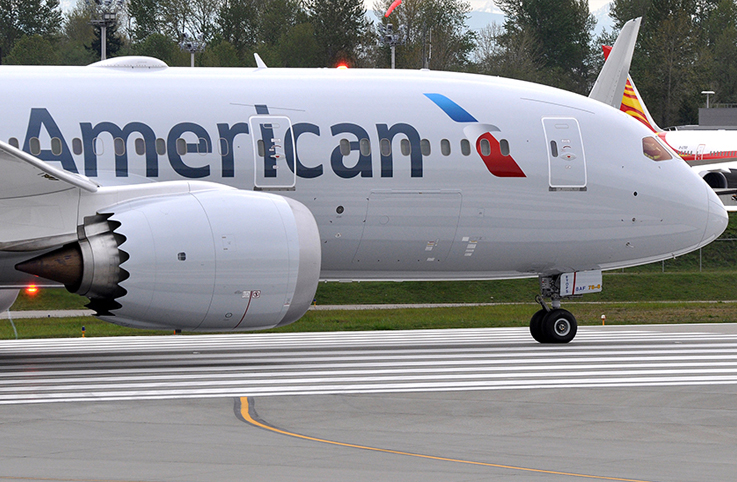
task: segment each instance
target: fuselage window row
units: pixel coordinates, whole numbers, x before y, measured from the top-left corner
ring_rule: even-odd
[[[189,152],[197,152],[203,155],[210,151],[206,139],[200,138],[193,151],[184,138],[178,138],[175,144],[177,154],[184,155]],[[126,152],[126,141],[122,138],[116,136],[113,140],[113,150],[116,156],[123,156]],[[134,153],[140,156],[146,155],[147,149],[147,144],[143,137],[134,139]],[[381,156],[387,157],[392,155],[392,141],[383,137],[379,142]],[[41,142],[38,137],[29,138],[29,149],[31,154],[37,156],[41,154]],[[363,138],[358,141],[360,155],[367,156],[371,155],[371,144],[369,139]],[[95,138],[92,142],[92,151],[97,155],[102,155],[105,151],[103,138]],[[63,146],[61,139],[54,137],[51,141],[51,150],[53,155],[58,156],[62,154]],[[72,141],[72,152],[76,155],[82,155],[84,151],[84,145],[82,139],[74,137]],[[405,138],[400,140],[400,153],[405,156],[410,156],[412,152],[412,146],[409,140]],[[349,156],[351,152],[351,142],[347,139],[340,139],[339,144],[340,155]],[[452,151],[450,140],[441,138],[440,145],[440,151],[443,156],[450,156]],[[155,141],[155,150],[158,155],[167,155],[166,141],[158,137]],[[231,146],[227,139],[221,138],[218,144],[219,154],[223,156],[229,154]],[[421,139],[419,148],[423,156],[431,156],[431,142],[427,139]],[[468,157],[471,153],[471,145],[467,139],[461,139],[460,144],[461,155]],[[263,139],[257,142],[258,157],[265,157],[265,147]],[[509,143],[503,139],[500,146],[503,155],[509,155]],[[18,138],[12,137],[7,142],[15,148],[21,148]],[[488,142],[481,144],[482,152],[491,151]]]

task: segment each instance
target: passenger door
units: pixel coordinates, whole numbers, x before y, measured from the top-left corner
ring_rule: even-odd
[[[549,191],[585,191],[587,183],[587,174],[585,156],[578,120],[574,118],[543,118],[542,121],[545,133],[548,151],[549,171]]]
[[[296,185],[296,169],[288,164],[285,147],[288,135],[291,145],[295,145],[292,132],[290,119],[286,116],[264,115],[257,115],[249,118],[250,130],[252,134],[254,155],[254,190],[294,190]]]

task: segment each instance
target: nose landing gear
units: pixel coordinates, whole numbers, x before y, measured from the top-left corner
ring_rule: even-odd
[[[560,308],[560,298],[554,298],[552,301],[552,309],[547,306],[541,296],[537,296],[536,301],[544,307],[536,312],[532,317],[530,323],[530,330],[531,334],[535,340],[541,343],[567,343],[574,339],[577,332],[577,321],[574,315],[568,311]]]
[[[565,297],[576,296],[572,293],[596,292],[601,290],[601,271],[593,273],[596,284],[587,285],[582,289],[576,289],[576,273],[571,273],[572,277],[567,274],[545,277],[540,277],[541,295],[536,296],[536,301],[543,307],[533,315],[530,321],[530,333],[535,340],[541,343],[567,343],[574,339],[577,332],[577,321],[574,315],[561,307],[561,292]],[[551,302],[551,308],[545,303],[544,298],[549,298]],[[563,290],[561,290],[561,278],[565,278]],[[572,282],[572,286],[567,286]]]

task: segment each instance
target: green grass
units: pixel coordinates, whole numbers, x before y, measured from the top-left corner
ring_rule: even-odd
[[[316,294],[317,305],[362,304],[441,303],[500,303],[531,302],[539,291],[538,278],[528,279],[492,281],[410,282],[393,283],[389,282],[321,283]],[[675,301],[730,300],[737,299],[737,271],[729,271],[701,273],[695,272],[605,273],[603,279],[604,290],[600,293],[584,296],[585,301]]]
[[[329,331],[463,328],[506,327],[527,327],[532,314],[539,309],[539,305],[531,304],[422,309],[408,309],[353,311],[310,311],[297,323],[271,331],[276,332]],[[683,303],[606,303],[602,304],[572,303],[564,305],[575,313],[580,325],[601,325],[601,314],[606,315],[606,324],[638,324],[732,322],[737,321],[737,303]]]
[[[123,327],[105,322],[92,317],[70,317],[68,318],[49,318],[17,319],[13,320],[19,339],[50,338],[69,338],[82,336],[82,327],[85,327],[85,336],[94,337],[159,335],[172,334],[172,331],[137,330]],[[0,319],[0,339],[15,339],[15,333],[9,321]]]
[[[32,295],[22,291],[17,298],[10,311],[49,310],[75,310],[84,309],[84,305],[88,303],[88,299],[68,292],[64,289],[41,289],[36,293]]]
[[[533,303],[522,304],[447,308],[420,309],[309,311],[299,322],[267,332],[306,332],[428,329],[503,327],[527,327],[531,315],[540,307]],[[578,302],[563,305],[575,313],[580,325],[601,325],[601,314],[606,315],[606,325],[681,323],[716,323],[737,321],[737,303],[714,302],[710,303],[679,302],[675,303],[655,302],[622,303],[614,302],[594,304]],[[82,325],[86,328],[85,337],[161,335],[172,334],[172,331],[137,330],[118,326],[89,317],[69,318],[19,319],[14,321],[20,338],[82,337]],[[0,324],[0,339],[13,339],[15,335],[9,322],[3,320]]]
[[[460,303],[530,303],[539,291],[538,279],[526,279],[489,281],[407,282],[320,283],[315,299],[319,305],[368,304]],[[737,299],[737,270],[713,272],[645,272],[641,273],[625,272],[609,272],[604,274],[604,289],[601,293],[586,295],[584,301],[720,301]],[[22,292],[10,311],[83,309],[88,299],[67,292],[62,289],[45,289],[32,296]]]
[[[396,283],[376,282],[320,284],[316,298],[318,304],[471,303],[495,303],[491,306],[424,309],[310,311],[298,322],[273,331],[289,332],[463,328],[514,326],[527,326],[531,315],[540,307],[532,301],[538,290],[538,279],[473,282],[410,282]],[[610,324],[737,322],[737,303],[723,302],[737,299],[737,271],[703,273],[605,273],[604,278],[604,292],[563,303],[565,307],[573,312],[581,325],[600,324],[603,313]],[[131,335],[171,334],[171,331],[134,330],[85,317],[71,318],[19,319],[14,321],[19,338],[80,337],[84,325],[87,337]],[[23,292],[11,311],[17,310],[80,309],[87,300],[62,290],[42,290],[32,297]],[[3,320],[0,324],[0,339],[13,339],[15,335],[9,322]],[[715,301],[711,303],[695,303],[695,301]]]

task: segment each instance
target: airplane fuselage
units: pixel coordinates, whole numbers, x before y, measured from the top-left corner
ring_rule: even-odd
[[[667,258],[692,250],[706,242],[711,191],[676,158],[657,162],[643,155],[642,139],[650,133],[618,111],[573,94],[536,85],[496,78],[425,71],[308,70],[63,67],[1,68],[3,114],[0,120],[0,138],[50,163],[108,185],[174,180],[203,180],[292,197],[307,206],[318,223],[322,245],[322,279],[440,279],[517,277],[629,266]],[[3,272],[5,280],[18,274]]]

